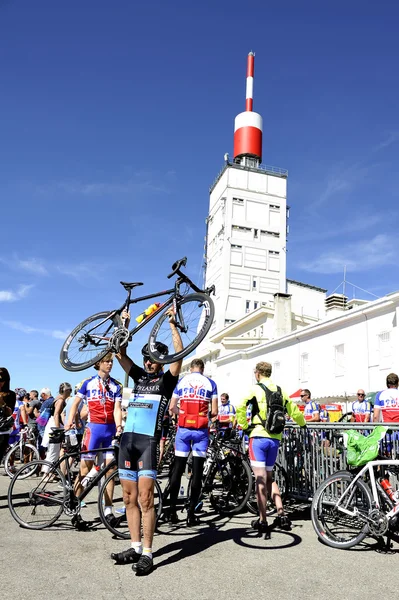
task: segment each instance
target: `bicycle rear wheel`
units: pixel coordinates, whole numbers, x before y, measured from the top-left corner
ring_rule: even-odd
[[[98,500],[98,507],[100,518],[105,527],[115,536],[122,539],[130,539],[130,534],[127,521],[125,506],[123,500],[123,491],[117,468],[104,481],[100,489]],[[105,503],[104,498],[106,487],[112,480],[114,483],[113,506],[113,519],[107,521],[105,514]],[[155,479],[154,486],[154,508],[157,522],[162,511],[162,493],[159,483]]]
[[[4,461],[4,467],[7,474],[11,479],[17,470],[24,464],[29,465],[34,460],[40,460],[40,455],[38,449],[31,444],[22,444],[22,454],[20,443],[12,446],[6,455]],[[24,471],[24,477],[28,477],[35,472],[36,466],[32,465],[31,469],[27,468]]]
[[[250,497],[252,486],[252,475],[251,470],[247,462],[238,457],[228,456],[218,467],[212,480],[207,485],[209,488],[209,499],[212,506],[219,514],[226,515],[232,515],[241,511],[246,505]]]
[[[207,334],[212,324],[214,317],[214,304],[210,296],[204,293],[194,293],[186,296],[176,302],[176,313],[175,317],[182,341],[183,349],[179,352],[175,352],[173,342],[171,329],[169,323],[169,315],[164,312],[158,319],[150,333],[148,344],[148,349],[151,359],[158,363],[164,364],[179,361],[188,355],[197,347]],[[156,349],[156,342],[164,343],[169,349],[168,354],[163,354]]]
[[[60,363],[67,371],[78,371],[86,369],[93,365],[106,355],[109,350],[111,338],[116,329],[122,325],[120,315],[109,311],[104,311],[91,316],[78,325],[71,333],[66,340],[60,352]]]
[[[62,513],[66,496],[66,484],[64,476],[59,469],[47,461],[36,460],[25,465],[16,473],[11,481],[8,492],[8,504],[12,517],[23,527],[29,529],[43,529],[50,526],[56,522]],[[43,467],[49,468],[48,474],[40,475]],[[26,476],[26,470],[30,472]]]
[[[277,485],[279,489],[282,502],[284,503],[288,493],[287,476],[285,471],[279,463],[275,463],[272,474],[272,479]],[[252,514],[256,515],[259,514],[256,496],[256,483],[253,476],[253,481],[250,498],[247,504],[247,508]],[[266,512],[266,516],[273,516],[277,510],[272,499],[268,497]]]
[[[368,533],[367,517],[372,508],[372,496],[369,488],[361,479],[357,480],[353,487],[343,499],[338,507],[337,503],[353,481],[353,476],[348,472],[343,472],[334,473],[324,481],[315,492],[311,508],[311,517],[313,526],[320,540],[330,547],[343,549],[352,547],[360,543]],[[343,513],[343,509],[348,512]]]

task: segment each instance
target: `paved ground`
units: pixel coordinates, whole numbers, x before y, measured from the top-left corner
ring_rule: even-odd
[[[140,600],[212,599],[217,600],[240,598],[320,598],[333,597],[342,600],[373,599],[379,596],[396,596],[398,587],[399,545],[389,554],[378,553],[373,540],[355,550],[350,551],[334,550],[319,543],[305,509],[293,511],[294,527],[291,532],[273,532],[271,540],[263,541],[248,529],[251,517],[247,515],[238,516],[229,520],[209,516],[204,524],[188,531],[184,526],[163,526],[154,543],[156,569],[150,576],[143,578],[136,577],[129,566],[115,566],[109,557],[110,552],[124,550],[127,546],[126,542],[113,539],[107,530],[100,527],[90,532],[77,532],[71,529],[66,519],[50,530],[32,531],[22,529],[13,520],[7,507],[6,494],[9,480],[0,473],[0,545],[1,597],[15,600],[68,599],[116,600],[120,598]],[[97,515],[94,501],[84,511],[85,518],[93,518]]]

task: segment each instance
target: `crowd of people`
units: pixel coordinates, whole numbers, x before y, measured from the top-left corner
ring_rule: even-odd
[[[142,366],[135,363],[123,347],[116,357],[123,369],[135,383],[126,407],[122,402],[123,386],[111,376],[114,356],[109,353],[93,366],[97,372],[74,388],[67,382],[62,383],[55,398],[49,388],[27,391],[22,388],[10,389],[10,375],[6,368],[0,368],[0,452],[1,460],[7,447],[16,440],[22,427],[28,427],[35,436],[42,456],[52,463],[59,457],[60,445],[51,443],[51,428],[64,427],[65,431],[75,431],[81,443],[82,454],[79,475],[76,482],[76,494],[82,489],[82,481],[92,469],[96,457],[93,449],[110,447],[115,436],[121,437],[118,466],[131,542],[130,548],[110,556],[119,564],[131,564],[137,575],[148,575],[153,569],[152,547],[155,525],[154,500],[154,481],[157,476],[160,444],[168,419],[175,418],[177,425],[174,462],[170,482],[170,509],[168,517],[171,523],[178,523],[176,507],[182,477],[189,453],[193,456],[191,493],[186,523],[190,527],[199,523],[194,509],[198,503],[211,423],[217,421],[222,428],[240,428],[248,434],[250,463],[255,477],[259,516],[250,525],[266,538],[271,537],[266,515],[267,498],[279,495],[271,478],[282,434],[278,423],[280,406],[288,419],[303,427],[309,422],[328,422],[328,413],[312,400],[309,388],[301,390],[301,399],[306,404],[303,411],[272,379],[272,366],[266,361],[259,362],[254,369],[256,384],[250,387],[248,393],[233,406],[227,393],[218,394],[216,383],[204,374],[204,362],[200,359],[192,360],[189,373],[180,378],[181,361],[171,364],[167,369],[152,360],[146,344],[142,350]],[[399,421],[398,375],[392,373],[387,376],[387,388],[376,396],[373,411],[361,388],[357,393],[357,398],[352,407],[352,420],[367,422],[373,417],[375,421]],[[113,520],[113,485],[112,481],[105,497],[105,514],[107,519]],[[169,320],[175,352],[181,351],[181,339],[171,314]],[[167,353],[168,349],[158,342],[157,351]],[[105,453],[105,461],[111,460],[114,455]],[[279,517],[284,515],[283,506],[279,504]]]

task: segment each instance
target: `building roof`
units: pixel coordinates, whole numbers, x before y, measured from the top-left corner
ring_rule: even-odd
[[[325,293],[327,292],[327,289],[322,288],[305,283],[290,279],[287,279],[287,284],[289,283],[303,287],[304,287],[315,290]]]

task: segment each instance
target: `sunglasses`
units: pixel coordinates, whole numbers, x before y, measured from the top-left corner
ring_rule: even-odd
[[[357,396],[362,397],[366,396],[365,395],[365,394],[358,393]]]
[[[309,396],[306,394],[304,394],[299,396],[302,398],[307,397]]]

